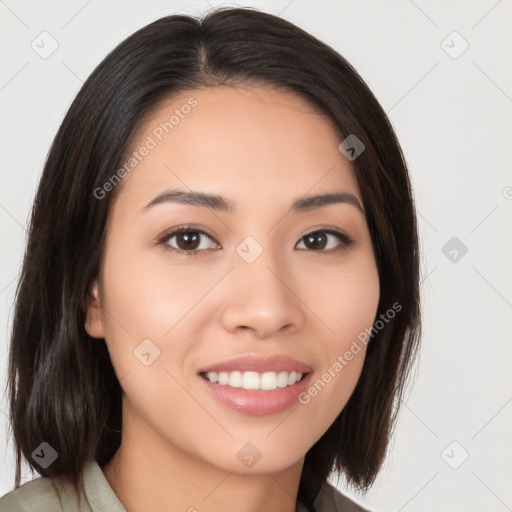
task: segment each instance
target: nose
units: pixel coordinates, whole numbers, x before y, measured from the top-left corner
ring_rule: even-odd
[[[221,293],[223,305],[221,315],[222,326],[229,332],[244,331],[250,330],[257,338],[264,338],[280,333],[289,333],[301,328],[305,320],[304,303],[294,288],[298,287],[292,271],[283,271],[281,267],[277,268],[275,259],[266,256],[267,250],[254,262],[249,264],[242,260],[237,261],[227,280]]]

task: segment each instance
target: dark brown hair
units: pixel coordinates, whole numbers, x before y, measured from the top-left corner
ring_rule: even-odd
[[[299,94],[330,119],[342,138],[355,134],[366,150],[352,162],[360,188],[377,263],[381,290],[377,318],[398,301],[403,309],[374,336],[368,347],[360,379],[344,410],[306,455],[298,497],[310,510],[322,484],[333,470],[345,474],[348,482],[358,490],[367,490],[381,468],[420,338],[419,256],[416,216],[406,163],[392,126],[378,101],[353,67],[333,49],[291,23],[253,8],[220,8],[199,19],[179,14],[161,18],[134,33],[107,55],[84,84],[69,109],[55,137],[41,177],[31,215],[27,247],[17,291],[9,358],[10,423],[16,447],[16,488],[20,483],[21,455],[41,476],[67,478],[78,488],[85,461],[95,458],[102,467],[119,448],[121,439],[121,390],[104,341],[90,338],[84,328],[86,305],[91,283],[98,274],[106,234],[105,227],[113,194],[99,201],[94,194],[119,167],[130,140],[149,112],[161,102],[183,91],[220,85],[239,86],[256,83]],[[45,470],[30,455],[44,441],[57,450],[58,458]]]

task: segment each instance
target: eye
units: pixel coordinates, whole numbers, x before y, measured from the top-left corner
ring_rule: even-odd
[[[304,243],[307,249],[311,249],[315,252],[325,252],[329,253],[343,251],[353,244],[353,240],[349,236],[342,232],[331,228],[320,228],[303,236],[300,243]],[[336,247],[336,242],[332,240],[333,238],[338,240],[338,244]],[[329,244],[329,237],[331,237],[331,242]]]
[[[213,240],[211,236],[203,230],[197,229],[191,226],[185,226],[167,234],[158,240],[158,244],[163,246],[167,250],[188,256],[195,256],[199,252],[208,249],[208,243],[203,243],[202,237],[206,238],[210,240]],[[177,246],[176,248],[171,244],[171,240]]]

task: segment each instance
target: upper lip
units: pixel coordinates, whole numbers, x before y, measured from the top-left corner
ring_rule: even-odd
[[[312,371],[312,368],[297,360],[284,355],[263,356],[251,355],[239,356],[204,367],[198,370],[198,373],[216,372],[227,371],[225,372],[236,371],[254,371],[259,373],[268,372],[276,372],[285,371],[289,372],[294,371],[300,373],[308,373]]]

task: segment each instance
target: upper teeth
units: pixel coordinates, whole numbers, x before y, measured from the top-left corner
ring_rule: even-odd
[[[223,385],[251,390],[274,390],[277,388],[283,388],[294,384],[302,378],[303,374],[293,371],[290,372],[282,371],[278,373],[272,372],[258,373],[253,371],[239,372],[241,371],[225,372],[207,372],[205,375],[209,381]]]

